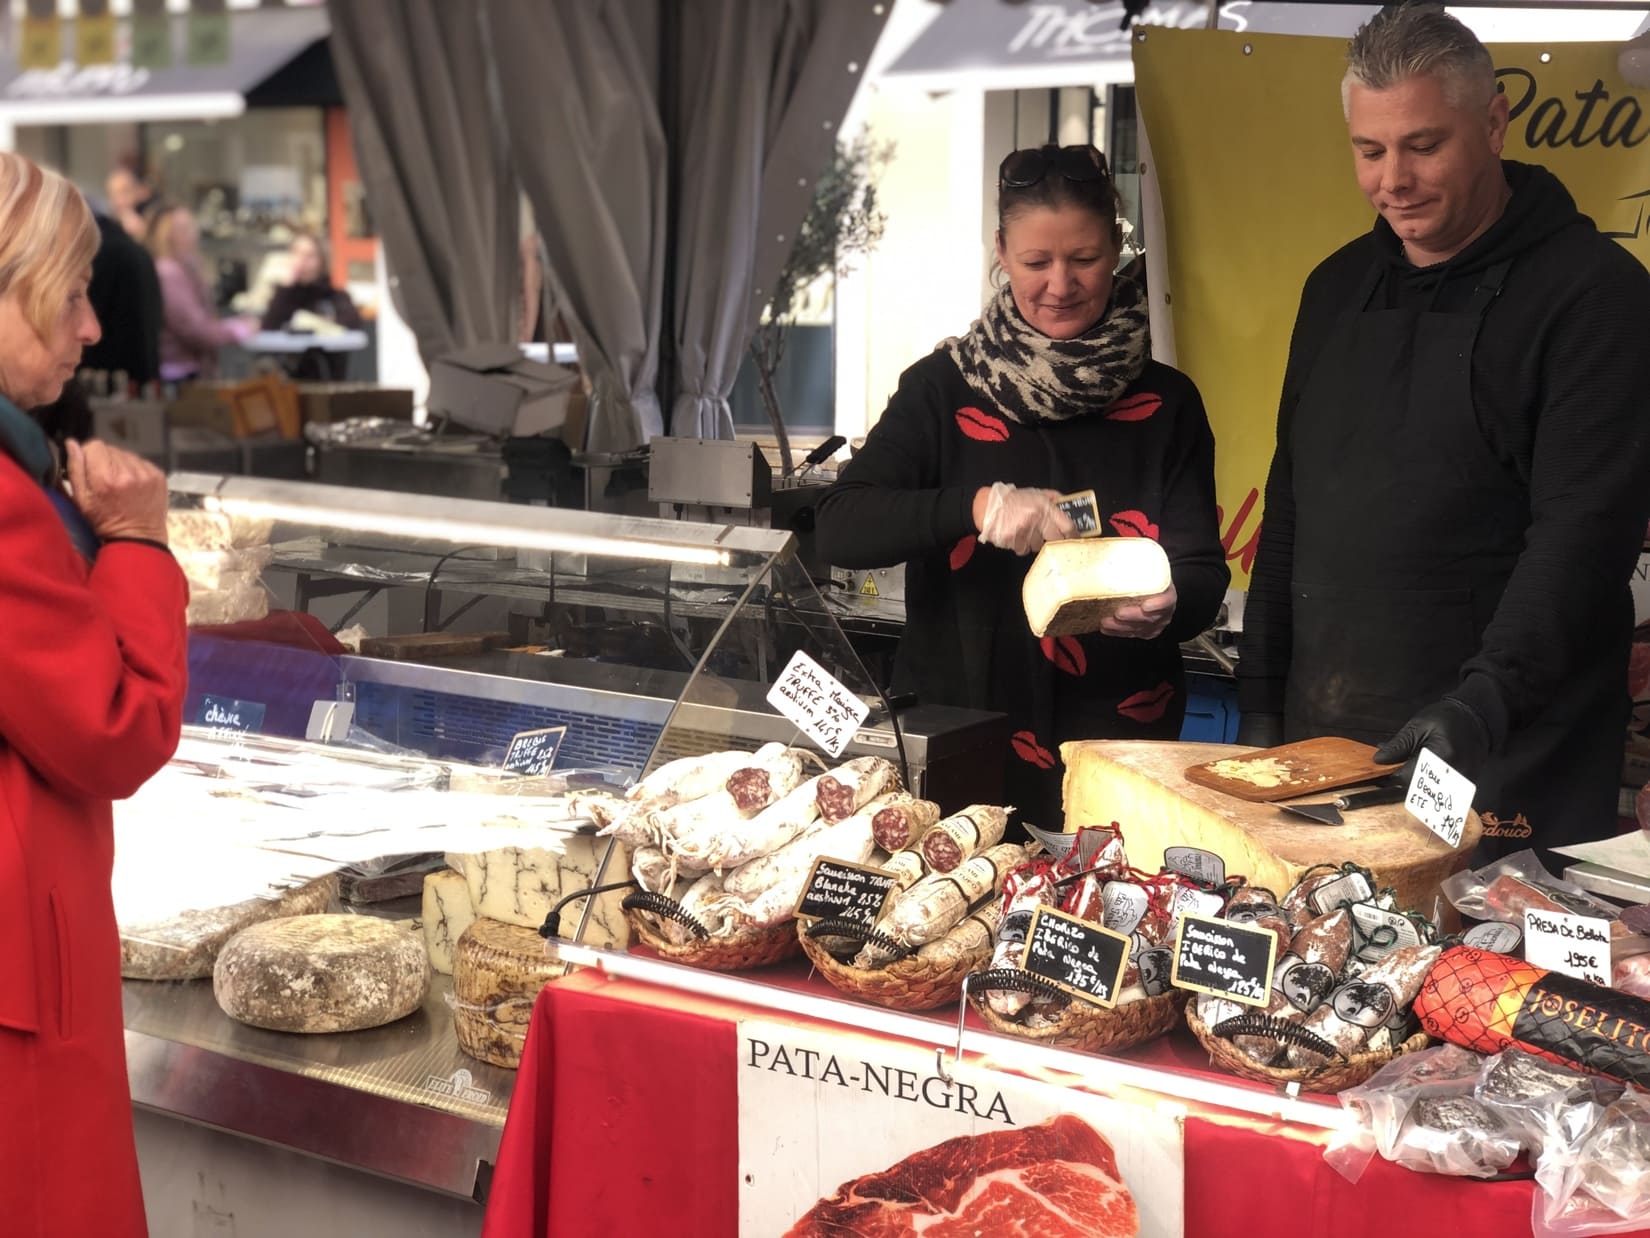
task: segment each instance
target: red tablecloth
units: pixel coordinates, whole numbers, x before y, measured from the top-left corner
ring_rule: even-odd
[[[742,1017],[809,1025],[812,1021],[584,971],[546,988],[537,1003],[491,1189],[483,1238],[562,1238],[569,1235],[691,1235],[697,1238],[731,1238],[738,1233],[736,1027]],[[1417,1174],[1376,1158],[1357,1186],[1347,1182],[1322,1160],[1325,1132],[1194,1106],[1185,1124],[1185,1234],[1190,1238],[1322,1238],[1461,1238],[1530,1233],[1531,1182],[1482,1182]],[[1156,1047],[1146,1059],[1191,1069],[1196,1043],[1170,1041]]]

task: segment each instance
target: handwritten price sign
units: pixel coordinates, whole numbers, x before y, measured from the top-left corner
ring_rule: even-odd
[[[1405,808],[1431,831],[1453,848],[1459,846],[1476,789],[1475,784],[1454,769],[1429,749],[1422,749],[1405,801]]]
[[[1604,987],[1609,987],[1611,964],[1610,923],[1605,919],[1527,909],[1525,913],[1525,958],[1531,964]]]
[[[834,757],[840,755],[850,742],[869,712],[869,706],[805,653],[798,649],[766,697],[769,704]]]

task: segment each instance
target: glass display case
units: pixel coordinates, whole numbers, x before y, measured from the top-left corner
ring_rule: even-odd
[[[474,906],[530,935],[550,905],[576,890],[628,878],[625,850],[599,834],[582,797],[615,796],[666,760],[775,742],[818,750],[833,727],[844,759],[877,754],[896,763],[908,788],[949,804],[996,800],[1007,736],[1000,715],[887,700],[873,685],[784,532],[244,478],[178,474],[172,476],[172,547],[191,584],[186,740],[168,768],[117,813],[116,903],[128,965],[125,998],[134,1100],[142,1106],[453,1195],[479,1197],[509,1103],[514,1071],[466,1054],[454,1024],[475,1011],[439,973],[409,1013],[376,1027],[314,1033],[256,1027],[225,1015],[210,978],[229,911],[329,880],[333,907],[393,921],[429,920],[420,894],[428,873],[468,886]],[[865,715],[799,726],[769,701],[783,672],[801,654]],[[617,892],[571,902],[561,936],[606,949],[626,948]],[[495,849],[553,860],[514,869],[513,903],[477,886]],[[489,1010],[490,1033],[520,1041],[527,1017]],[[537,831],[501,839],[500,828]]]

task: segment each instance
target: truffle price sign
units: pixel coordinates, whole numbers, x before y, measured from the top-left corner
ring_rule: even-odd
[[[1132,941],[1125,935],[1045,906],[1035,910],[1026,938],[1020,968],[1041,977],[1067,993],[1109,1009],[1115,1006]]]
[[[898,887],[898,877],[883,870],[826,858],[816,860],[794,912],[797,920],[842,919],[871,930],[877,924]]]
[[[1098,536],[1103,532],[1100,520],[1096,495],[1092,488],[1062,496],[1055,501],[1056,507],[1072,522],[1079,537],[1089,537]]]
[[[568,728],[563,725],[516,733],[509,743],[502,764],[504,771],[532,776],[542,775],[552,770],[560,746]]]
[[[1611,957],[1610,924],[1606,919],[1532,910],[1525,911],[1525,960],[1531,964],[1604,987],[1610,986]]]
[[[1405,808],[1431,831],[1453,848],[1459,846],[1476,789],[1475,785],[1429,749],[1422,748],[1405,800]]]
[[[1188,915],[1181,917],[1175,945],[1171,984],[1184,989],[1228,998],[1240,1003],[1262,1007],[1267,1006],[1278,938],[1270,931],[1201,916]]]
[[[768,703],[834,757],[841,755],[869,713],[869,706],[804,652],[797,650],[766,697]]]

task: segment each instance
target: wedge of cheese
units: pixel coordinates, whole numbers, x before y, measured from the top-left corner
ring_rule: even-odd
[[[1188,782],[1182,773],[1188,766],[1245,754],[1252,749],[1210,744],[1139,741],[1082,741],[1063,744],[1065,829],[1119,823],[1130,863],[1151,873],[1160,869],[1168,846],[1198,846],[1222,857],[1228,875],[1239,874],[1281,896],[1314,864],[1354,861],[1372,870],[1380,886],[1394,887],[1401,907],[1431,914],[1442,880],[1465,866],[1482,830],[1475,813],[1470,816],[1459,848],[1451,849],[1397,803],[1347,811],[1343,827],[1325,827],[1288,814],[1274,805],[1251,803]]]
[[[1163,592],[1171,583],[1170,563],[1160,545],[1147,538],[1090,538],[1049,542],[1040,550],[1027,573],[1022,588],[1023,604],[1032,633],[1039,637],[1083,634],[1098,631],[1103,620],[1123,605]]]
[[[423,882],[421,924],[433,971],[446,975],[452,975],[454,951],[457,942],[476,917],[467,880],[463,874],[449,869],[427,874]]]
[[[610,843],[606,838],[568,837],[563,854],[540,849],[507,848],[447,857],[449,864],[464,874],[474,915],[537,930],[549,912],[563,897],[596,884],[596,875]],[[595,896],[582,941],[589,945],[624,947],[629,943],[629,931],[620,906],[625,891],[615,891]],[[585,910],[583,901],[574,901],[562,910],[562,935],[571,940]],[[628,870],[628,855],[618,846],[606,870],[605,882],[621,880]]]

